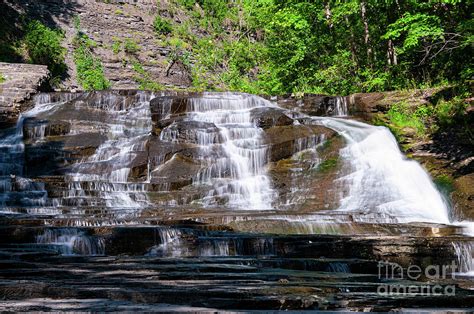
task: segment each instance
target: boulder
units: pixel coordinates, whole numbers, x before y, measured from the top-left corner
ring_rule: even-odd
[[[276,126],[285,126],[293,124],[293,120],[285,114],[283,110],[277,108],[267,107],[260,107],[251,110],[251,118],[253,122],[254,122],[256,126],[261,128],[266,129]]]
[[[151,173],[151,183],[164,183],[168,184],[170,190],[174,190],[179,189],[187,185],[192,184],[193,180],[196,176],[198,172],[201,168],[200,164],[195,162],[191,159],[179,154],[175,154],[173,157],[155,169]]]
[[[319,143],[323,140],[334,136],[336,132],[322,126],[291,125],[289,126],[278,126],[270,128],[265,131],[265,143],[269,145],[270,161],[276,161],[288,158],[297,152],[306,149]]]
[[[340,110],[343,109],[352,113],[353,107],[347,100],[347,97],[333,96],[309,94],[306,94],[301,97],[296,97],[292,95],[281,96],[276,98],[276,101],[279,106],[291,110],[297,110],[303,113],[314,116],[332,116],[340,114]]]

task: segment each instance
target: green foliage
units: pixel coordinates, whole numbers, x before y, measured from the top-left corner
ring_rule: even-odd
[[[139,89],[143,90],[160,91],[164,89],[162,85],[157,82],[152,80],[149,75],[143,67],[137,60],[132,63],[133,69],[137,74],[134,78],[139,84]]]
[[[162,16],[157,15],[154,20],[153,25],[154,29],[156,33],[162,35],[166,35],[172,32],[173,29],[171,24],[168,20],[161,17]]]
[[[435,110],[435,115],[437,119],[440,126],[449,126],[455,123],[459,118],[464,116],[464,112],[467,106],[467,105],[461,97],[456,97],[448,101],[443,99],[436,105]]]
[[[410,107],[407,103],[403,102],[391,106],[387,114],[390,121],[390,125],[395,134],[401,133],[396,129],[402,129],[409,128],[414,130],[417,135],[421,136],[425,134],[426,129],[425,124],[425,120],[430,116],[432,112],[432,108],[428,106],[419,106],[415,108]]]
[[[140,46],[133,40],[128,38],[124,40],[123,46],[124,50],[126,53],[135,54],[141,50]]]
[[[336,168],[339,162],[337,157],[333,157],[325,160],[318,165],[317,170],[318,171],[324,173],[324,172],[328,172]]]
[[[228,0],[200,0],[196,2],[203,8],[207,18],[202,21],[206,21],[208,25],[216,29],[218,29],[221,27],[222,23],[228,14]]]
[[[29,57],[32,63],[47,65],[52,74],[53,77],[61,75],[65,72],[66,67],[64,62],[66,49],[60,45],[65,35],[60,31],[51,29],[40,22],[40,21],[35,20],[28,23],[24,40]]]
[[[4,83],[6,80],[6,78],[2,75],[4,74],[0,73],[0,83]]]
[[[406,52],[420,47],[422,41],[428,40],[432,41],[442,39],[444,32],[443,28],[440,25],[440,19],[436,16],[419,13],[414,14],[407,12],[395,22],[388,26],[388,31],[380,38],[385,39],[391,39],[395,40],[403,38],[403,45],[398,49],[398,53],[402,54]]]
[[[173,0],[173,13],[182,12],[188,16],[178,24],[158,16],[155,27],[158,34],[169,34],[173,31],[173,40],[184,42],[171,59],[188,54],[192,64],[190,68],[194,86],[199,89],[232,90],[273,94],[293,92],[343,94],[434,86],[472,78],[474,74],[473,60],[474,22],[469,5],[457,0],[400,1],[350,0],[346,1],[260,0],[231,1],[227,0]],[[363,6],[366,10],[365,15],[361,14]],[[177,46],[168,41],[169,47]]]
[[[94,56],[92,49],[98,45],[86,35],[84,34],[78,28],[76,36],[74,39],[74,54],[73,56],[76,67],[78,81],[85,90],[103,90],[110,87],[110,83],[105,77],[102,65],[101,60]],[[76,24],[80,27],[80,23]]]
[[[447,195],[454,191],[454,182],[453,178],[447,175],[439,175],[438,177],[434,178],[434,182],[440,191],[441,191]]]
[[[186,8],[187,9],[192,9],[196,2],[197,1],[191,0],[176,0],[176,3]]]
[[[122,41],[119,39],[114,37],[112,45],[112,50],[114,54],[119,54],[122,49]]]

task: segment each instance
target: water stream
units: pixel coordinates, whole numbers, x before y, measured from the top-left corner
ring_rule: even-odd
[[[116,219],[139,217],[146,209],[160,213],[162,201],[152,198],[167,197],[168,208],[179,210],[192,206],[204,212],[208,210],[269,212],[274,220],[286,220],[311,233],[328,231],[335,222],[347,223],[349,214],[351,224],[363,222],[384,224],[419,222],[450,225],[449,209],[427,173],[417,162],[408,160],[401,152],[393,135],[385,127],[378,127],[340,117],[348,114],[346,98],[338,97],[328,114],[334,117],[311,117],[289,112],[262,98],[248,94],[210,93],[186,98],[177,108],[165,105],[159,108],[161,120],[172,120],[155,135],[150,101],[154,96],[148,93],[138,92],[129,94],[105,93],[63,94],[39,94],[34,107],[21,115],[15,129],[5,130],[0,140],[0,211],[9,212],[46,213],[63,217],[83,217],[85,226],[90,217],[113,225]],[[290,218],[284,214],[278,216],[278,211],[291,211],[302,198],[302,187],[296,184],[297,180],[286,182],[288,194],[284,202],[277,202],[282,187],[277,185],[270,171],[272,143],[267,144],[267,130],[259,124],[256,114],[266,113],[267,109],[280,117],[283,112],[296,119],[284,125],[282,131],[319,125],[336,131],[346,140],[346,146],[339,152],[343,163],[333,188],[339,199],[339,206],[320,213],[297,213]],[[55,229],[36,236],[37,243],[64,247],[62,254],[101,255],[105,244],[79,230]],[[296,163],[307,157],[311,172],[316,169],[319,161],[317,148],[325,143],[325,135],[309,133],[282,145],[291,145],[294,155],[285,162]],[[160,242],[147,253],[153,256],[178,256],[190,254],[181,240],[183,234],[177,229],[162,228],[159,234]],[[239,244],[221,239],[206,239],[200,247],[200,256],[222,256],[237,252]],[[47,173],[33,169],[28,160],[49,150],[59,153],[60,164]],[[464,273],[472,274],[472,246],[453,244]],[[190,169],[188,174],[177,168],[163,172],[167,165],[184,165]],[[178,189],[163,173],[178,177]],[[313,228],[313,221],[319,222],[324,229]],[[306,193],[311,193],[312,186],[304,186]],[[154,146],[159,154],[151,156]],[[133,171],[145,173],[138,177]],[[58,142],[65,147],[55,148]],[[41,167],[42,160],[34,167]]]
[[[411,222],[416,221],[440,223],[449,223],[449,214],[448,207],[441,195],[434,185],[426,171],[415,161],[409,160],[401,153],[395,138],[387,128],[368,125],[357,121],[332,118],[312,118],[316,121],[336,131],[346,139],[347,145],[340,153],[342,158],[350,164],[350,172],[339,179],[347,186],[349,193],[342,199],[339,211],[359,211],[363,213],[372,213],[387,214],[391,223],[395,217],[397,222]]]

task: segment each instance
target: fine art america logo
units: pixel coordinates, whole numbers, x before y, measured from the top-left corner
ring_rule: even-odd
[[[380,284],[377,289],[377,294],[384,296],[455,296],[455,285],[423,284],[425,283],[417,281],[421,278],[425,281],[433,281],[438,282],[444,279],[455,279],[457,268],[455,262],[447,265],[429,265],[423,268],[417,265],[411,265],[405,268],[396,263],[382,261],[378,263],[378,278],[386,283]],[[401,284],[400,280],[407,280]],[[391,279],[396,281],[390,284]],[[413,281],[419,282],[408,282],[408,280]]]

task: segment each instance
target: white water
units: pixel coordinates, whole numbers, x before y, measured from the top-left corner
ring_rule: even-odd
[[[172,257],[179,257],[188,255],[188,250],[187,248],[181,239],[182,233],[179,229],[164,227],[160,227],[155,230],[158,234],[160,239],[160,243],[154,246],[148,251],[147,256]]]
[[[348,211],[359,211],[365,213],[375,212],[382,213],[395,218],[399,222],[411,222],[418,221],[440,223],[449,223],[448,207],[426,172],[417,162],[408,160],[400,151],[393,135],[386,128],[368,125],[360,122],[331,118],[313,118],[319,123],[337,131],[346,139],[347,145],[341,152],[341,156],[350,166],[350,172],[340,179],[348,188],[348,194],[342,199],[339,210]]]
[[[86,235],[85,232],[74,228],[61,228],[59,229],[46,229],[43,233],[36,236],[36,243],[51,245],[63,255],[105,255],[105,242],[103,238]]]
[[[276,107],[273,103],[253,95],[224,93],[210,94],[188,99],[184,120],[204,123],[204,128],[190,129],[185,132],[195,132],[193,143],[199,146],[201,169],[194,179],[194,185],[209,186],[209,192],[199,201],[204,207],[225,205],[231,208],[256,210],[272,209],[276,192],[267,173],[268,149],[264,142],[265,132],[256,126],[252,118],[252,110],[259,108]],[[339,179],[343,184],[340,210],[368,214],[386,215],[386,219],[378,222],[404,222],[417,221],[441,223],[449,223],[447,206],[426,173],[418,163],[406,159],[400,151],[392,134],[385,128],[372,126],[355,121],[319,117],[312,120],[335,130],[344,136],[348,144],[341,152],[341,157],[349,166],[343,177]],[[96,149],[94,154],[73,165],[66,176],[67,188],[63,196],[52,200],[54,206],[102,206],[110,208],[139,208],[148,203],[145,183],[128,183],[131,163],[139,152],[143,152],[152,127],[151,115],[149,106],[150,94],[139,93],[135,99],[108,94],[100,95],[95,102],[85,105],[101,114],[106,113],[105,121],[80,121],[71,126],[71,134],[81,134],[86,122],[107,136],[107,140]],[[20,118],[15,132],[0,140],[1,166],[0,191],[7,191],[0,196],[1,205],[5,205],[11,195],[12,185],[10,175],[16,175],[18,184],[28,190],[30,195],[25,195],[23,203],[40,206],[45,205],[46,195],[42,186],[21,178],[23,165],[17,161],[24,152],[23,135],[23,122],[25,118],[40,115],[46,117],[76,95],[66,94],[60,102],[49,94],[42,94],[37,98],[35,107]],[[161,131],[160,139],[164,141],[178,142],[180,135],[175,123]],[[295,146],[298,151],[320,144],[321,139],[314,137],[297,141]],[[332,113],[338,116],[347,114],[347,103],[345,98],[338,97]],[[31,130],[30,137],[37,139],[44,137],[44,128],[41,124]],[[79,96],[73,108],[84,107]],[[292,189],[291,193],[297,194],[298,190]],[[163,107],[164,116],[167,108]]]
[[[457,256],[457,264],[458,268],[457,271],[457,275],[464,276],[474,277],[474,261],[473,256],[474,250],[474,246],[472,242],[453,242],[452,244],[455,252]]]
[[[23,177],[24,173],[25,150],[23,129],[24,123],[27,118],[34,117],[41,113],[54,111],[57,104],[62,104],[75,97],[70,93],[66,99],[58,99],[58,103],[52,103],[50,97],[40,94],[44,96],[36,97],[34,108],[22,113],[18,118],[17,124],[10,134],[0,140],[0,208],[8,206],[9,202],[16,200],[25,206],[44,206],[47,202],[47,194],[44,189],[44,185]],[[44,128],[36,129],[34,134],[29,134],[36,137],[40,137],[44,136]]]
[[[100,200],[105,201],[105,206],[109,208],[139,208],[147,201],[145,185],[137,183],[128,183],[128,178],[130,171],[130,164],[134,159],[138,151],[143,151],[152,128],[149,101],[153,97],[145,93],[138,93],[136,101],[131,104],[126,104],[126,99],[121,100],[112,96],[106,99],[102,99],[93,105],[100,109],[107,110],[108,116],[108,122],[105,134],[108,140],[98,147],[93,155],[72,166],[72,172],[66,175],[69,193],[61,201],[75,200],[80,205],[97,205],[88,201],[84,187],[89,191],[99,191]],[[60,203],[56,205],[64,205]]]
[[[194,180],[196,185],[207,185],[212,188],[202,200],[203,206],[212,206],[224,203],[230,207],[252,210],[264,210],[272,208],[272,201],[275,193],[271,185],[270,179],[265,171],[268,160],[267,148],[263,142],[264,131],[256,126],[251,117],[251,110],[262,107],[274,107],[271,103],[259,97],[250,95],[225,93],[223,94],[206,94],[201,97],[188,99],[186,120],[210,123],[216,126],[218,130],[218,134],[201,131],[196,132],[197,143],[200,147],[203,167]],[[177,134],[172,125],[162,131],[161,140],[176,141]],[[217,159],[212,154],[216,149],[222,153]]]

